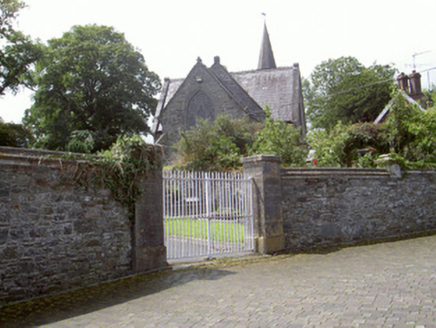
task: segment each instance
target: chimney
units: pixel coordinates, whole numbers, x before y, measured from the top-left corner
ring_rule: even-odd
[[[416,100],[421,98],[423,96],[421,88],[421,74],[417,73],[414,69],[409,77],[410,83],[410,94],[412,98]]]
[[[402,72],[397,78],[397,82],[400,89],[406,92],[409,92],[409,77],[405,74]]]

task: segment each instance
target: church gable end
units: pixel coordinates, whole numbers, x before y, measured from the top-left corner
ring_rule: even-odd
[[[217,77],[212,70],[208,68],[198,59],[196,64],[192,69],[188,75],[179,86],[178,89],[171,92],[171,85],[163,91],[168,92],[164,95],[161,95],[163,107],[158,118],[160,129],[162,129],[164,135],[160,142],[165,145],[170,146],[176,143],[180,137],[180,131],[186,130],[193,126],[198,122],[198,118],[209,119],[212,121],[221,114],[225,114],[235,118],[244,116],[245,112],[243,108],[225,86]]]

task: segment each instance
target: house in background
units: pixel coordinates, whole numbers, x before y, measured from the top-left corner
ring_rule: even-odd
[[[429,99],[422,93],[421,82],[421,74],[416,72],[417,71],[413,71],[409,76],[402,72],[397,78],[397,83],[401,91],[403,96],[409,103],[414,104],[421,110],[426,110],[421,106],[426,106]],[[381,123],[385,121],[392,106],[394,100],[391,100],[375,120],[374,123],[375,124]]]
[[[265,105],[271,109],[271,114],[274,119],[279,119],[302,128],[302,134],[306,135],[306,126],[299,65],[295,64],[291,67],[277,67],[275,61],[267,29],[265,24],[258,66],[256,70],[241,72],[229,73],[221,63],[219,56],[215,57],[213,65],[207,68],[199,57],[195,65],[184,79],[165,79],[152,126],[152,132],[156,140],[160,139],[159,143],[169,147],[174,144],[180,139],[180,132],[188,129],[195,125],[199,118],[213,120],[222,113],[235,118],[247,116],[256,121],[262,121],[265,117]]]

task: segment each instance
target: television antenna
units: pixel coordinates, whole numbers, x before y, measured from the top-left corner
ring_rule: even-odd
[[[413,70],[416,70],[416,65],[415,60],[416,56],[417,56],[428,53],[431,51],[427,50],[429,51],[418,52],[420,53],[415,53],[412,55],[413,59]]]

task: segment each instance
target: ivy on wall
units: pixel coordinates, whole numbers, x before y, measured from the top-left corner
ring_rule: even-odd
[[[129,218],[133,221],[136,202],[145,191],[141,185],[141,181],[150,174],[156,171],[161,165],[161,149],[153,145],[148,144],[139,136],[131,137],[120,137],[110,150],[99,153],[98,156],[94,156],[76,161],[76,165],[63,168],[63,183],[75,183],[88,189],[92,188],[95,190],[100,187],[106,188],[110,190],[113,198],[117,201],[122,204],[127,211]],[[80,157],[76,155],[69,154],[64,156],[65,159],[79,159]]]

